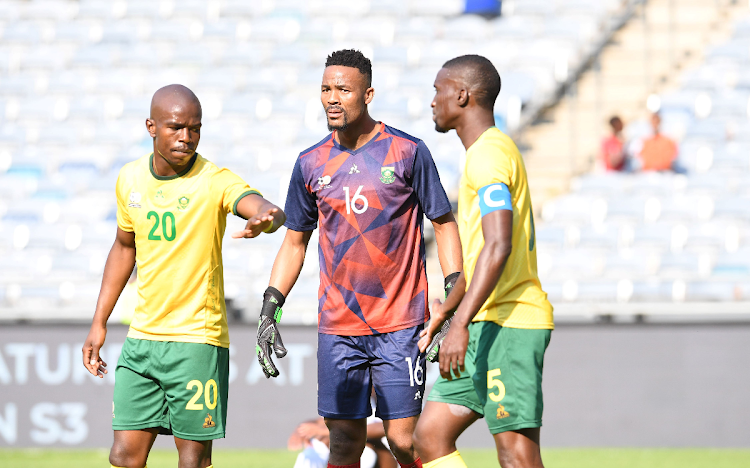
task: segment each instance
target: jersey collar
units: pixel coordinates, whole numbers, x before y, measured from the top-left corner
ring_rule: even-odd
[[[154,152],[150,154],[149,161],[149,167],[151,174],[155,179],[164,181],[165,180],[172,180],[183,176],[187,174],[193,167],[197,161],[198,153],[194,154],[186,168],[182,171],[176,174],[169,176],[161,176],[155,173],[153,165]]]
[[[335,131],[331,133],[331,138],[334,147],[335,147],[343,152],[347,152],[351,154],[355,154],[363,150],[377,140],[383,132],[385,128],[385,124],[382,122],[378,122],[379,130],[372,138],[359,148],[355,150],[350,149],[345,147],[338,142],[335,137]]]

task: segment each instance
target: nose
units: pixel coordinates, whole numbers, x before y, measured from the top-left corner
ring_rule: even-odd
[[[328,96],[328,100],[327,100],[329,104],[336,104],[340,102],[339,96],[339,92],[336,90],[331,90],[331,91]]]
[[[178,140],[182,142],[189,143],[190,143],[191,139],[190,137],[190,133],[189,129],[186,127],[181,129],[180,129],[178,133]]]

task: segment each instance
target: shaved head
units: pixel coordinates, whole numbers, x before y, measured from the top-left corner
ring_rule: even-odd
[[[483,108],[492,110],[501,88],[501,81],[499,73],[492,63],[485,57],[477,55],[466,55],[457,57],[446,62],[442,68],[449,70],[451,75],[452,79],[467,89],[478,105]]]
[[[200,137],[202,110],[199,100],[193,92],[185,86],[174,84],[161,88],[154,93],[151,103],[150,116],[146,121],[147,130],[154,141],[154,170],[161,175],[169,175],[178,173],[193,161]]]
[[[151,119],[156,119],[164,112],[171,112],[175,107],[187,109],[194,106],[193,113],[197,110],[199,119],[202,115],[202,108],[200,102],[195,94],[188,88],[179,84],[172,84],[163,87],[156,91],[152,98],[150,110],[150,115]]]

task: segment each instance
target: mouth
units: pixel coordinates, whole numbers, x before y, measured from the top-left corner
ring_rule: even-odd
[[[181,148],[177,149],[172,149],[171,151],[173,155],[179,158],[183,158],[191,156],[195,152],[191,150],[184,148]]]
[[[328,108],[326,112],[328,117],[332,119],[335,119],[342,116],[344,114],[343,109],[337,108]]]

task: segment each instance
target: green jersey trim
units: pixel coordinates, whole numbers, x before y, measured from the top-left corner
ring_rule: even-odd
[[[237,216],[242,217],[237,211],[237,207],[240,201],[241,200],[245,197],[252,194],[258,194],[256,195],[262,196],[262,195],[259,191],[255,190],[250,190],[241,194],[236,200],[233,205],[232,212],[233,214]],[[244,216],[243,219],[245,219]]]
[[[176,174],[169,176],[161,176],[155,173],[153,163],[154,154],[152,152],[149,158],[149,168],[152,176],[158,180],[172,180],[183,176],[187,174],[194,166],[196,161],[199,154],[195,153],[191,160],[188,164],[186,168],[182,171]]]

